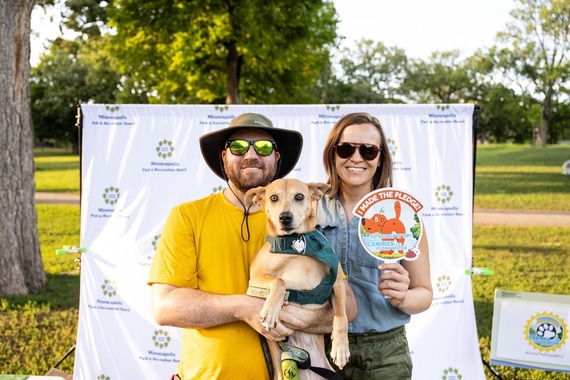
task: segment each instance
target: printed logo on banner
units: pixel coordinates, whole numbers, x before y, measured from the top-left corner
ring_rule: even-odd
[[[398,151],[398,147],[395,140],[394,140],[390,138],[386,138],[388,149],[393,160],[395,160],[395,158],[397,155]]]
[[[223,191],[224,188],[221,186],[217,186],[212,189],[212,195],[220,192]]]
[[[119,111],[120,107],[120,105],[105,105],[105,109],[111,113]]]
[[[175,145],[174,145],[173,141],[165,138],[158,141],[154,147],[154,150],[158,156],[158,160],[151,160],[148,165],[142,168],[142,173],[154,173],[158,172],[161,173],[176,174],[178,173],[187,172],[187,167],[181,167],[180,162],[174,160]]]
[[[97,376],[97,380],[111,380],[111,377],[104,374],[100,374],[102,375]]]
[[[223,112],[227,111],[229,108],[229,106],[227,105],[215,105],[214,108],[216,111]]]
[[[126,115],[119,113],[120,109],[120,105],[105,105],[104,107],[107,112],[98,114],[96,119],[90,121],[91,125],[96,126],[132,126],[136,123],[129,121],[129,119]]]
[[[388,148],[392,157],[393,163],[393,171],[410,171],[413,169],[409,163],[403,161],[403,158],[398,158],[402,156],[399,152],[399,148],[395,139],[390,138],[386,138],[387,142]]]
[[[160,234],[154,236],[151,242],[151,245],[152,249],[143,257],[139,263],[140,266],[150,266],[154,257],[156,249],[158,245],[161,235]]]
[[[541,352],[555,351],[563,346],[567,338],[567,333],[568,327],[564,320],[560,316],[544,312],[533,316],[528,320],[524,330],[526,340],[533,348]]]
[[[111,280],[105,279],[102,285],[101,286],[103,295],[109,298],[113,298],[117,293],[115,280]]]
[[[443,204],[448,203],[450,202],[453,195],[453,191],[452,191],[450,186],[442,185],[436,188],[435,196],[436,196],[438,202]]]
[[[123,214],[123,210],[118,210],[116,211],[115,207],[118,203],[120,199],[120,192],[119,187],[115,186],[110,186],[105,188],[101,192],[101,202],[98,206],[95,212],[91,212],[89,215],[90,218],[110,218],[111,216],[121,218],[129,218],[129,215]]]
[[[454,293],[452,292],[453,288],[453,280],[451,276],[446,274],[443,274],[436,279],[435,284],[433,301],[432,302],[432,306],[439,305],[450,305],[462,303],[465,301],[460,295],[459,297]]]
[[[109,187],[105,189],[103,194],[102,195],[103,198],[105,203],[112,206],[116,204],[120,196],[119,188],[117,187]]]
[[[434,196],[432,205],[424,211],[422,213],[422,217],[462,217],[466,215],[460,208],[453,204],[454,196],[455,194],[451,186],[444,184],[436,186],[433,192]]]
[[[152,337],[155,347],[162,349],[163,348],[167,348],[171,340],[168,331],[166,331],[161,329],[155,331],[153,336]]]
[[[451,282],[451,277],[447,275],[443,275],[439,277],[438,276],[436,283],[436,288],[438,293],[445,293],[450,289],[452,281]]]
[[[172,156],[175,149],[175,148],[172,143],[172,141],[166,139],[162,141],[159,141],[158,145],[156,148],[157,153],[159,157],[164,159],[168,158]]]
[[[118,289],[116,283],[114,279],[104,279],[100,286],[101,290],[99,294],[99,297],[95,300],[95,304],[90,303],[87,305],[88,309],[93,310],[115,311],[124,312],[129,312],[132,310],[129,308],[124,306],[124,303],[119,299],[114,299],[117,297]]]
[[[459,125],[466,125],[467,121],[464,116],[458,116],[456,113],[452,112],[451,108],[449,104],[445,104],[441,105],[435,105],[435,111],[429,112],[425,117],[420,120],[420,124],[450,125],[452,124]]]
[[[458,369],[449,367],[451,368],[446,369],[443,371],[442,380],[458,380],[462,379],[462,376]]]
[[[178,363],[179,359],[176,358],[176,354],[171,351],[165,351],[168,347],[171,341],[170,333],[165,329],[160,329],[154,331],[151,338],[152,342],[152,348],[147,351],[147,356],[139,356],[139,360],[144,361],[167,362],[171,362]]]
[[[313,119],[310,120],[310,124],[314,126],[329,126],[331,127],[343,116],[342,113],[338,112],[341,108],[341,105],[325,105],[324,108],[325,110],[322,112],[318,112]]]

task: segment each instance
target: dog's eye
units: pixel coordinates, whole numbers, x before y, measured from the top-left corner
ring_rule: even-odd
[[[296,194],[294,199],[297,201],[303,201],[305,198],[304,194],[298,193],[300,194]]]
[[[271,202],[277,202],[279,198],[278,197],[277,195],[271,195],[269,199],[270,199]]]

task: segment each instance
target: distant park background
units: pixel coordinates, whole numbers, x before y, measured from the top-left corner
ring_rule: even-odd
[[[334,4],[330,1],[310,0],[296,4],[283,0],[243,2],[248,5],[229,9],[217,1],[205,0],[197,7],[191,2],[174,2],[122,0],[120,9],[105,2],[85,0],[17,0],[0,4],[3,16],[1,36],[18,36],[0,45],[0,116],[0,131],[14,140],[2,140],[2,163],[13,164],[0,167],[2,186],[0,223],[7,231],[0,241],[0,253],[13,266],[0,268],[0,273],[12,272],[31,280],[15,289],[21,296],[0,296],[0,373],[43,374],[76,342],[79,275],[75,255],[57,256],[54,252],[64,244],[79,243],[79,205],[36,204],[37,217],[23,208],[33,204],[33,190],[79,193],[79,139],[76,125],[77,105],[86,102],[110,104],[242,104],[477,103],[480,107],[475,188],[475,209],[570,211],[570,177],[561,174],[561,165],[570,155],[570,0],[516,0],[511,20],[497,36],[496,45],[484,46],[467,58],[458,51],[436,51],[426,59],[410,58],[402,48],[371,40],[360,40],[341,49]],[[561,294],[570,294],[570,231],[568,227],[474,225],[473,240],[474,265],[495,269],[493,277],[473,277],[473,289],[482,358],[488,361],[494,288]],[[44,7],[55,2],[64,6],[63,28],[77,32],[75,39],[56,38],[34,67],[25,66],[27,49],[15,45],[27,39],[25,15],[18,15],[20,2]],[[500,367],[506,379],[567,379],[569,375]],[[73,355],[59,365],[65,372],[73,372]],[[17,108],[27,104],[29,95],[31,110]],[[36,149],[27,146],[27,137],[35,143]],[[39,246],[32,241],[39,234]]]
[[[540,146],[570,140],[570,100],[569,96],[570,60],[570,0],[517,0],[509,21],[497,35],[495,46],[483,46],[470,56],[465,57],[460,50],[435,51],[427,58],[411,58],[400,46],[389,46],[381,41],[363,40],[344,43],[337,31],[338,18],[332,1],[311,0],[293,6],[286,0],[272,1],[269,5],[258,0],[230,9],[218,2],[208,1],[199,7],[181,4],[167,6],[161,1],[121,1],[120,8],[101,2],[85,0],[60,1],[62,36],[52,42],[31,71],[32,114],[36,141],[52,145],[70,144],[77,149],[77,130],[75,123],[78,103],[87,102],[109,104],[289,104],[478,103],[482,109],[477,136],[481,142],[533,143]]]

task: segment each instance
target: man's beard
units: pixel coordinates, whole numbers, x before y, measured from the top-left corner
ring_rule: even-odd
[[[240,192],[245,193],[247,190],[261,186],[266,186],[274,179],[276,172],[276,162],[272,162],[266,165],[265,165],[258,160],[243,160],[240,167],[238,167],[225,165],[224,167],[228,179]],[[240,172],[244,166],[253,166],[261,168],[260,175],[251,176],[245,175]]]

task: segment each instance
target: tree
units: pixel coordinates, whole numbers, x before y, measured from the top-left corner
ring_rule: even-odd
[[[32,69],[31,81],[32,101],[32,112],[36,140],[53,139],[59,142],[72,144],[74,151],[78,153],[78,129],[76,125],[77,106],[82,102],[115,103],[116,95],[120,79],[120,75],[114,67],[114,60],[105,48],[108,43],[108,37],[92,38],[86,41],[80,38],[73,40],[56,39],[51,46],[49,52],[43,55],[38,66]]]
[[[380,42],[364,39],[356,43],[355,48],[345,48],[339,52],[340,56],[338,73],[334,73],[335,77],[327,87],[327,96],[324,101],[330,103],[397,103],[402,102],[399,92],[400,87],[404,79],[407,58],[404,51],[396,47],[389,47]]]
[[[134,85],[128,92],[141,94],[156,103],[305,103],[315,101],[314,93],[306,90],[315,86],[322,70],[329,61],[329,47],[335,42],[337,21],[334,7],[330,1],[310,0],[295,3],[287,0],[276,0],[269,2],[258,0],[145,1],[120,0],[107,10],[111,25],[115,30],[115,55],[122,61],[122,70],[126,76],[125,84]]]
[[[35,0],[0,1],[0,89],[0,207],[2,211],[0,215],[0,296],[22,295],[40,288],[47,282],[40,251],[34,197],[33,138],[31,118],[29,81],[30,69],[30,27],[31,13]]]
[[[511,75],[520,84],[524,84],[530,93],[541,101],[541,122],[535,143],[538,147],[547,144],[550,138],[549,133],[550,126],[554,118],[555,107],[561,94],[569,91],[570,65],[570,0],[518,0],[520,7],[511,12],[514,21],[508,24],[506,30],[497,36],[510,46],[497,52],[497,61],[499,65],[507,75]]]
[[[472,84],[463,63],[460,58],[460,53],[457,49],[452,51],[433,52],[427,61],[420,59],[414,59],[408,64],[402,90],[410,100],[420,103],[452,103],[465,102],[467,99],[467,95]]]

